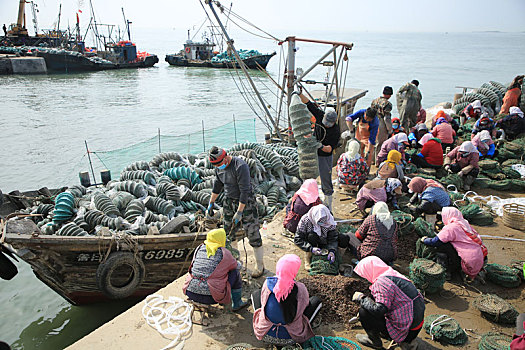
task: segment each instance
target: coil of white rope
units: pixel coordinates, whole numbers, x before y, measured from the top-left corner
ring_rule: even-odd
[[[192,316],[193,306],[180,298],[171,296],[165,299],[160,294],[151,294],[144,301],[144,305],[142,309],[142,314],[147,323],[161,334],[164,338],[172,340],[168,345],[160,350],[165,350],[173,348],[182,349],[185,341],[192,333]]]

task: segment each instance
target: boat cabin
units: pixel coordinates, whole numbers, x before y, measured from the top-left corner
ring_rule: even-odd
[[[114,44],[108,44],[107,47],[112,55],[112,61],[119,62],[131,62],[137,60],[137,52],[136,45],[130,41],[120,41]]]
[[[215,44],[208,41],[204,42],[194,42],[188,39],[184,45],[184,49],[182,53],[185,58],[189,60],[209,60],[218,53],[213,51]]]

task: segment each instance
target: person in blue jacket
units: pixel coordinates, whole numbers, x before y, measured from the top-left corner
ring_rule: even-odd
[[[355,138],[360,142],[361,148],[361,156],[365,159],[368,166],[370,167],[374,153],[377,137],[378,130],[380,122],[377,116],[377,110],[369,107],[370,108],[360,110],[345,117],[346,122],[351,135],[355,135]],[[354,124],[357,120],[357,129],[354,134]]]

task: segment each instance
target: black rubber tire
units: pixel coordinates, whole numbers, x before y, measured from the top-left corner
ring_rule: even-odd
[[[15,276],[17,275],[18,271],[16,266],[5,254],[0,251],[0,278],[1,278],[5,280],[10,280]]]
[[[145,272],[145,268],[144,264],[139,257],[135,258],[134,254],[130,252],[124,252],[120,251],[111,253],[107,260],[99,265],[96,274],[96,280],[98,288],[107,296],[112,299],[122,299],[131,296],[142,282],[144,280]],[[125,265],[130,266],[133,271],[133,275],[126,285],[122,286],[115,286],[111,284],[111,278],[116,269]]]
[[[179,233],[181,232],[183,227],[185,226],[189,226],[190,222],[189,218],[185,215],[179,215],[174,218],[169,222],[165,225],[166,229],[164,229],[164,227],[160,229],[160,233],[162,234],[175,233]],[[169,226],[169,232],[167,232],[168,230],[168,224]]]

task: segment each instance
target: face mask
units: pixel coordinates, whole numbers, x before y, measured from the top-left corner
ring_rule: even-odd
[[[221,169],[222,170],[226,168],[227,164],[225,163],[223,164],[217,167],[219,168],[217,169]]]
[[[461,157],[464,158],[468,157],[469,153],[461,153]]]
[[[399,125],[398,124],[394,124],[392,125],[393,129],[398,129],[399,127]]]

